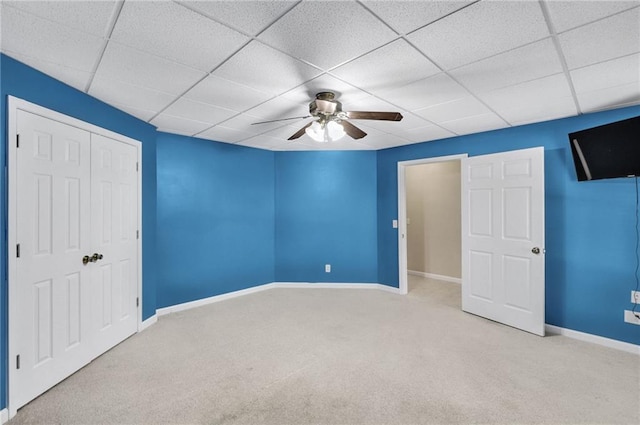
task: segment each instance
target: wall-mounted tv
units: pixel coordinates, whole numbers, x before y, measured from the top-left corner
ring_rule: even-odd
[[[568,134],[578,181],[623,177],[640,176],[640,116]]]

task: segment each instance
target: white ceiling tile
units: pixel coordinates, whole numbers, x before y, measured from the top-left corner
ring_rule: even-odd
[[[485,59],[450,71],[451,76],[474,93],[480,93],[562,72],[563,70],[558,54],[551,38],[544,40]]]
[[[272,95],[251,88],[213,75],[210,75],[200,82],[185,94],[186,98],[214,105],[241,112],[265,101],[272,97]]]
[[[106,78],[101,74],[97,74],[93,80],[89,90],[89,94],[106,102],[112,104],[116,103],[134,108],[158,112],[163,109],[173,101],[176,97],[170,94],[153,90],[119,81]]]
[[[2,7],[9,6],[17,8],[44,19],[58,23],[71,28],[102,37],[106,36],[111,18],[114,12],[118,1],[112,0],[88,1],[10,1],[2,0]]]
[[[307,105],[294,102],[282,97],[276,97],[258,106],[247,111],[248,114],[256,117],[260,117],[263,121],[295,117],[300,117],[309,115],[309,110]],[[287,124],[283,122],[282,124]]]
[[[292,58],[258,42],[253,41],[215,71],[214,75],[245,85],[259,91],[272,94],[281,94],[320,74],[320,71],[302,62]]]
[[[398,132],[396,132],[399,136],[412,142],[413,143],[443,139],[456,136],[455,134],[449,131],[438,126],[432,125],[422,127]]]
[[[219,123],[237,114],[237,112],[211,105],[183,98],[180,98],[163,111],[163,114],[167,114],[176,117],[199,121],[210,125]]]
[[[561,73],[555,75],[503,88],[482,94],[481,99],[507,121],[512,124],[521,124],[525,122],[541,121],[547,119],[562,117],[577,113],[575,103],[565,75]]]
[[[95,75],[111,80],[119,80],[127,83],[144,87],[152,90],[175,94],[181,94],[207,74],[181,65],[110,41]]]
[[[133,116],[143,121],[148,121],[157,114],[157,111],[142,109],[116,103],[112,103],[106,102],[112,106]]]
[[[409,35],[408,39],[424,52],[433,61],[447,70],[541,39],[549,35],[548,29],[538,2],[504,1],[483,1],[474,4]]]
[[[364,0],[363,4],[390,25],[393,29],[402,34],[405,34],[435,21],[463,7],[473,1],[446,0],[448,1],[412,1]]]
[[[569,69],[573,69],[634,53],[640,51],[640,7],[622,13],[564,33],[559,35],[559,39]]]
[[[39,58],[25,55],[18,53],[5,51],[4,53],[13,58],[52,77],[66,84],[79,90],[84,91],[93,74],[87,71],[83,71],[60,64],[46,61]]]
[[[254,136],[254,134],[222,126],[223,125],[217,125],[201,133],[197,134],[197,137],[217,141],[221,141],[234,143]]]
[[[353,85],[368,91],[389,89],[410,83],[438,73],[439,69],[419,52],[403,40],[397,40],[370,53],[331,71],[332,74]]]
[[[251,133],[257,135],[282,126],[284,122],[279,122],[259,124],[253,124],[265,120],[261,117],[257,117],[244,113],[243,114],[235,116],[221,123],[225,127],[236,130]]]
[[[310,1],[301,3],[261,34],[259,39],[289,54],[326,70],[365,53],[395,38],[396,34],[364,8],[355,2],[335,1]]]
[[[0,28],[1,49],[5,52],[37,58],[41,61],[61,65],[65,67],[87,72],[93,71],[94,66],[98,59],[105,41],[99,37],[88,34],[42,19],[18,9],[2,6],[2,12]]]
[[[491,111],[484,105],[476,99],[471,96],[436,105],[426,108],[413,111],[416,114],[428,120],[438,124],[443,122],[455,120],[467,117],[490,113]]]
[[[211,127],[211,124],[169,115],[170,114],[162,113],[149,122],[161,131],[187,135],[193,135],[201,132],[210,127]]]
[[[249,38],[231,29],[173,2],[161,2],[127,1],[124,5],[110,39],[121,43],[171,60],[207,72],[212,70],[249,40]]]
[[[461,98],[469,95],[469,92],[447,75],[443,73],[397,88],[379,92],[375,94],[406,110],[415,110]]]
[[[238,1],[190,1],[180,1],[179,3],[214,19],[217,21],[252,35],[256,35],[281,16],[298,2],[298,0],[291,1],[279,0],[266,0],[252,1],[248,0]]]
[[[327,91],[333,92],[339,101],[346,99],[356,99],[366,94],[357,88],[338,79],[328,74],[324,74],[295,88],[283,94],[283,97],[295,102],[307,104],[312,101],[317,93]]]
[[[635,54],[627,56],[570,71],[571,78],[576,92],[581,93],[618,86],[629,83],[635,83],[640,85],[640,54]]]
[[[613,1],[607,0],[578,1],[556,0],[545,0],[555,31],[559,33],[608,16],[630,8],[638,6],[638,1],[623,1],[617,0]]]
[[[640,86],[637,82],[614,87],[586,92],[577,93],[578,102],[583,112],[591,112],[622,107],[631,105],[640,104]]]
[[[458,135],[476,133],[498,129],[508,127],[507,123],[495,114],[489,113],[490,114],[485,114],[473,116],[441,123],[440,125],[446,129]]]

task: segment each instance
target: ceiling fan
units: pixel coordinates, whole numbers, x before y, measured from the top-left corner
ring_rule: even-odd
[[[306,116],[259,122],[254,124],[260,124],[295,119],[302,119],[312,117],[318,118],[303,127],[287,139],[292,140],[299,138],[305,133],[315,140],[321,142],[335,141],[347,134],[354,139],[361,139],[367,134],[347,120],[352,119],[376,120],[399,121],[404,117],[399,112],[375,112],[353,111],[343,111],[341,102],[335,99],[335,93],[326,91],[317,93],[314,100],[309,103],[309,113],[311,114]]]

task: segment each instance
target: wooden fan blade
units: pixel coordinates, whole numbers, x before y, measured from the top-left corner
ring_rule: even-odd
[[[270,123],[275,122],[291,120],[298,119],[302,119],[309,118],[312,116],[308,115],[307,116],[295,117],[278,119],[265,121],[259,122],[251,123],[251,125],[262,124]]]
[[[346,112],[348,118],[351,119],[381,120],[396,121],[401,121],[403,117],[400,113],[396,112],[377,112],[355,111]]]
[[[354,139],[358,139],[362,138],[368,134],[366,133],[354,125],[349,122],[343,120],[341,123],[343,127],[345,132],[351,137]]]
[[[303,127],[295,133],[290,137],[289,136],[288,140],[293,140],[298,138],[302,136],[305,132],[306,128],[307,128],[315,121],[312,121]]]

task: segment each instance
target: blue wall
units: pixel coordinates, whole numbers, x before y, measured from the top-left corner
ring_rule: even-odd
[[[372,151],[338,151],[334,152],[277,152],[276,158],[276,280],[283,282],[377,282],[377,233],[376,228],[377,216],[376,193],[376,153]],[[332,264],[332,273],[325,273],[324,264]]]
[[[0,55],[0,92],[1,98],[0,121],[1,159],[3,166],[7,165],[7,119],[6,115],[7,95],[11,95],[110,130],[141,141],[143,145],[143,229],[143,317],[147,318],[155,314],[155,306],[156,262],[155,257],[156,239],[156,153],[155,144],[156,132],[154,127],[116,109],[4,55]],[[0,229],[0,240],[6,241],[0,244],[0,270],[2,277],[0,288],[0,376],[7,377],[7,301],[6,234],[4,224]],[[6,207],[7,185],[4,173],[0,173],[0,212],[3,224],[7,222],[7,211]],[[6,379],[0,379],[0,408],[6,407]]]
[[[567,137],[568,133],[640,115],[640,107],[632,107],[564,119],[378,151],[378,278],[380,283],[398,287],[398,255],[397,232],[390,224],[397,216],[397,161],[465,153],[471,156],[538,146],[545,146],[546,262],[546,323],[636,344],[640,344],[640,333],[637,326],[623,322],[623,310],[632,308],[630,301],[630,291],[635,288],[635,182],[626,178],[577,183]]]
[[[157,134],[158,185],[158,307],[163,307],[234,291],[274,281],[274,197],[274,152],[164,133]]]

